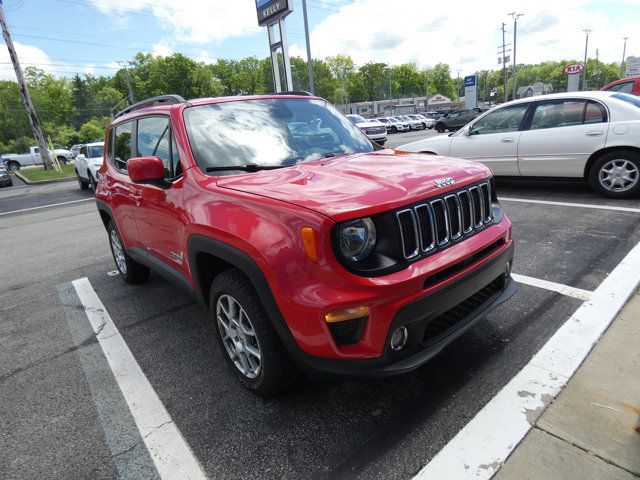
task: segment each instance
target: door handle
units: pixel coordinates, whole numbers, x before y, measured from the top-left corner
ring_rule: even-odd
[[[602,131],[590,131],[592,132],[588,132],[584,135],[589,136],[599,136],[603,135],[604,132]]]
[[[503,143],[514,143],[514,139],[512,138],[504,138],[500,141]]]

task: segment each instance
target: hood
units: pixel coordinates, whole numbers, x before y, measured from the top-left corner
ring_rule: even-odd
[[[249,174],[219,177],[216,184],[220,187],[250,193],[283,201],[316,211],[337,221],[373,214],[406,205],[435,195],[439,195],[490,176],[490,170],[483,165],[463,160],[388,150],[344,156],[328,159],[307,162],[292,167]],[[454,185],[437,188],[435,181],[450,177],[455,181]]]

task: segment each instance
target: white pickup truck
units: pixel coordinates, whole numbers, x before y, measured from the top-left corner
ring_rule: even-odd
[[[39,152],[39,147],[30,147],[29,152],[22,154],[3,154],[2,158],[8,170],[12,171],[16,171],[25,166],[36,165],[44,163]],[[65,164],[74,158],[71,152],[65,149],[56,149],[52,151],[49,149],[49,154],[56,157],[61,164]]]

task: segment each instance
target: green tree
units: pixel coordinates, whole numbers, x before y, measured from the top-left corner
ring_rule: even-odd
[[[454,81],[451,77],[449,66],[443,63],[439,63],[432,68],[429,72],[429,82],[433,87],[436,93],[450,98],[455,101],[458,97],[456,93],[456,87]]]

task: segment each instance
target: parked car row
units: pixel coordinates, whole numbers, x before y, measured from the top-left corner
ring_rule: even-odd
[[[0,162],[0,186],[4,187],[7,186],[12,186],[13,182],[11,176],[9,172],[1,161]]]
[[[604,196],[612,198],[631,198],[640,195],[640,98],[629,94],[612,91],[562,93],[521,99],[502,104],[473,118],[464,125],[454,124],[460,130],[447,136],[431,137],[400,146],[399,150],[475,160],[489,166],[495,175],[506,176],[579,178],[589,181],[593,189]]]

